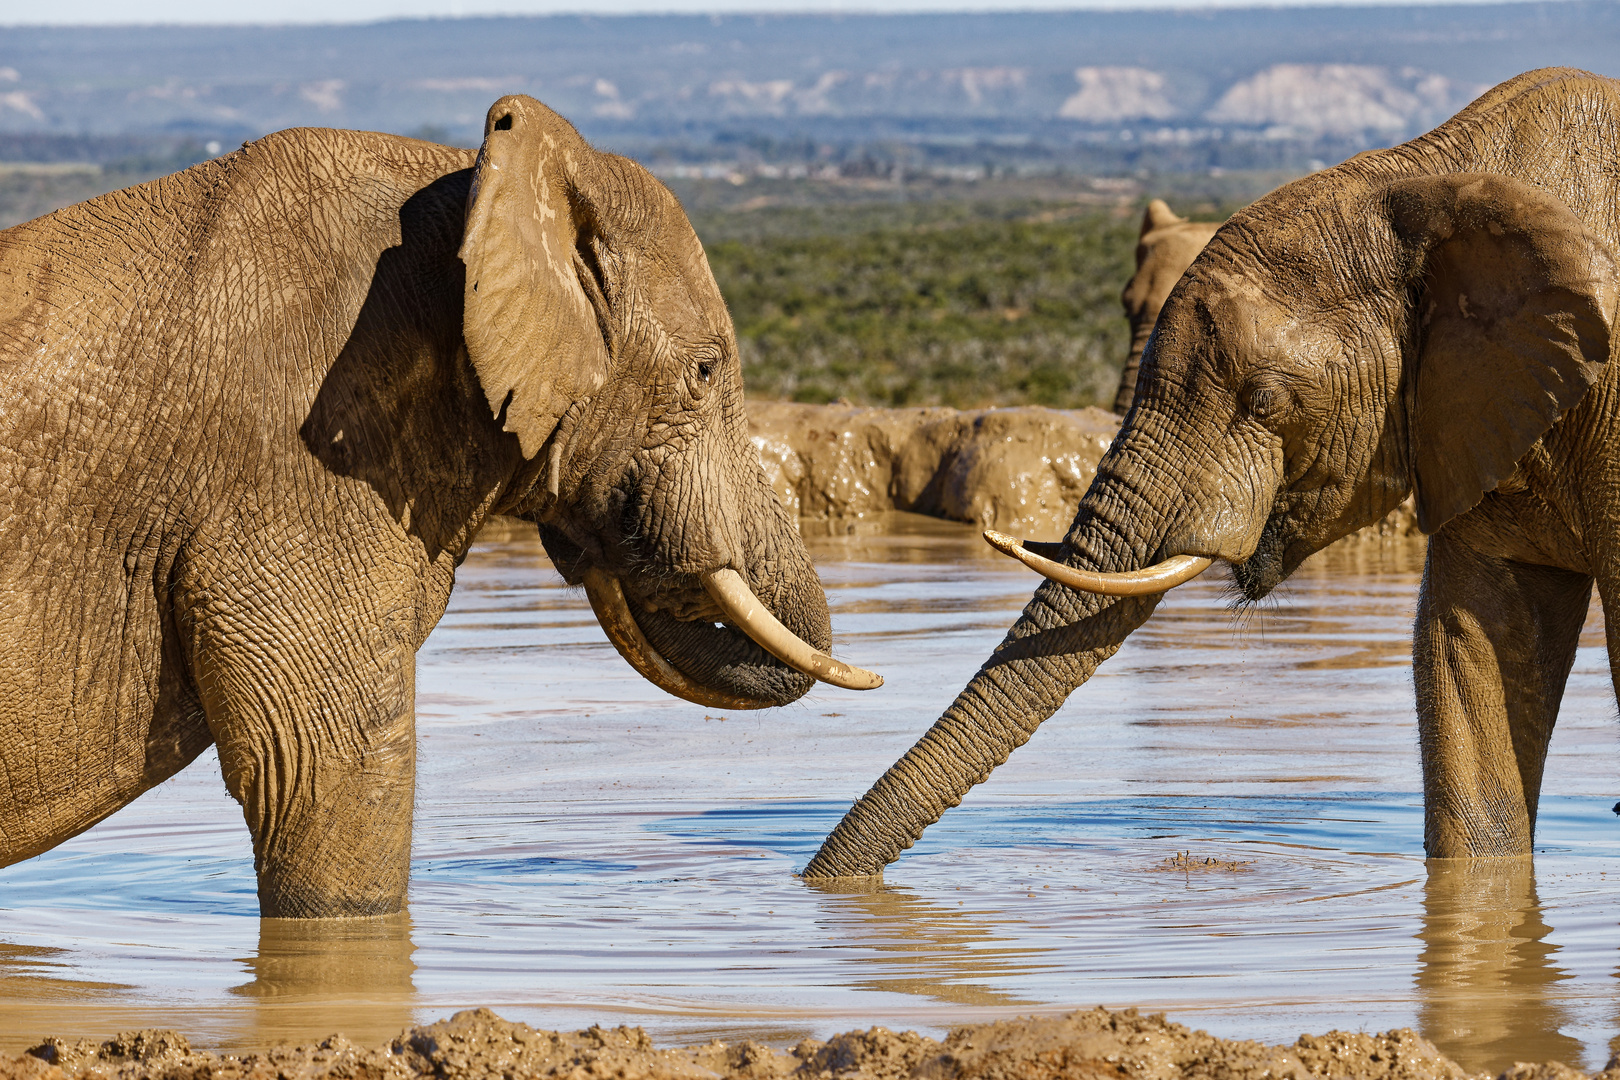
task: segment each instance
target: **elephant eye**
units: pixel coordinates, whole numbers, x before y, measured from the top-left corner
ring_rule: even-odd
[[[1269,381],[1251,383],[1245,390],[1244,401],[1247,410],[1252,417],[1262,421],[1273,417],[1284,410],[1289,402],[1289,392],[1285,387]]]
[[[695,349],[689,360],[699,379],[705,384],[711,383],[713,377],[724,356],[722,349],[716,344],[706,342]]]

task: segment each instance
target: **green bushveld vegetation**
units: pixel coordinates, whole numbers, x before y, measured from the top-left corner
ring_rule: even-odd
[[[749,394],[819,404],[845,398],[855,403],[890,406],[940,404],[959,406],[1037,404],[1069,408],[1110,403],[1129,342],[1118,294],[1134,268],[1137,213],[1097,208],[977,214],[959,205],[883,217],[861,212],[867,227],[803,233],[768,222],[753,236],[715,239],[705,243],[710,262],[735,322]]]
[[[1220,220],[1294,175],[1272,171],[1102,179],[1056,173],[973,183],[915,183],[905,187],[796,181],[669,181],[698,231],[735,322],[749,396],[818,403],[844,399],[868,405],[1111,405],[1128,346],[1128,329],[1118,296],[1131,274],[1143,207],[1151,196],[1167,197],[1176,211],[1199,220]]]

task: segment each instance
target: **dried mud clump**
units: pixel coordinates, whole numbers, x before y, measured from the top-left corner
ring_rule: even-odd
[[[807,1039],[786,1053],[749,1041],[660,1050],[640,1028],[591,1029],[570,1034],[542,1031],[504,1020],[486,1009],[464,1011],[439,1023],[407,1030],[385,1047],[362,1048],[337,1035],[312,1046],[281,1047],[241,1057],[195,1051],[176,1031],[152,1030],[125,1033],[105,1042],[49,1040],[18,1057],[0,1054],[0,1080],[644,1080],[1142,1080],[1477,1080],[1414,1032],[1404,1029],[1380,1035],[1338,1032],[1302,1037],[1290,1048],[1215,1037],[1153,1015],[1096,1009],[1055,1017],[1004,1021],[955,1029],[944,1041],[878,1027],[839,1035],[824,1043]],[[1513,1065],[1499,1080],[1586,1080],[1586,1075],[1559,1063]],[[1620,1080],[1620,1064],[1613,1062],[1592,1080]]]

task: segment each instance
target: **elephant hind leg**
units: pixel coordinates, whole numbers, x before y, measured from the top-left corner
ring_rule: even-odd
[[[1483,554],[1444,530],[1431,538],[1414,632],[1414,666],[1425,798],[1425,850],[1431,858],[1501,857],[1530,855],[1545,756],[1588,607],[1593,579],[1585,574]]]

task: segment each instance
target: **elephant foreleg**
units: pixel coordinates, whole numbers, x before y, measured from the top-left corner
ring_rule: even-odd
[[[1545,756],[1589,602],[1593,578],[1584,574],[1483,554],[1443,530],[1431,538],[1414,631],[1414,668],[1425,798],[1425,850],[1430,858],[1508,857],[1530,855]]]
[[[200,678],[227,788],[240,803],[253,837],[261,916],[305,918],[381,915],[401,910],[408,881],[415,773],[414,656],[408,647],[375,650],[329,640],[316,644],[300,643],[278,656],[274,649],[219,648],[199,659]]]

